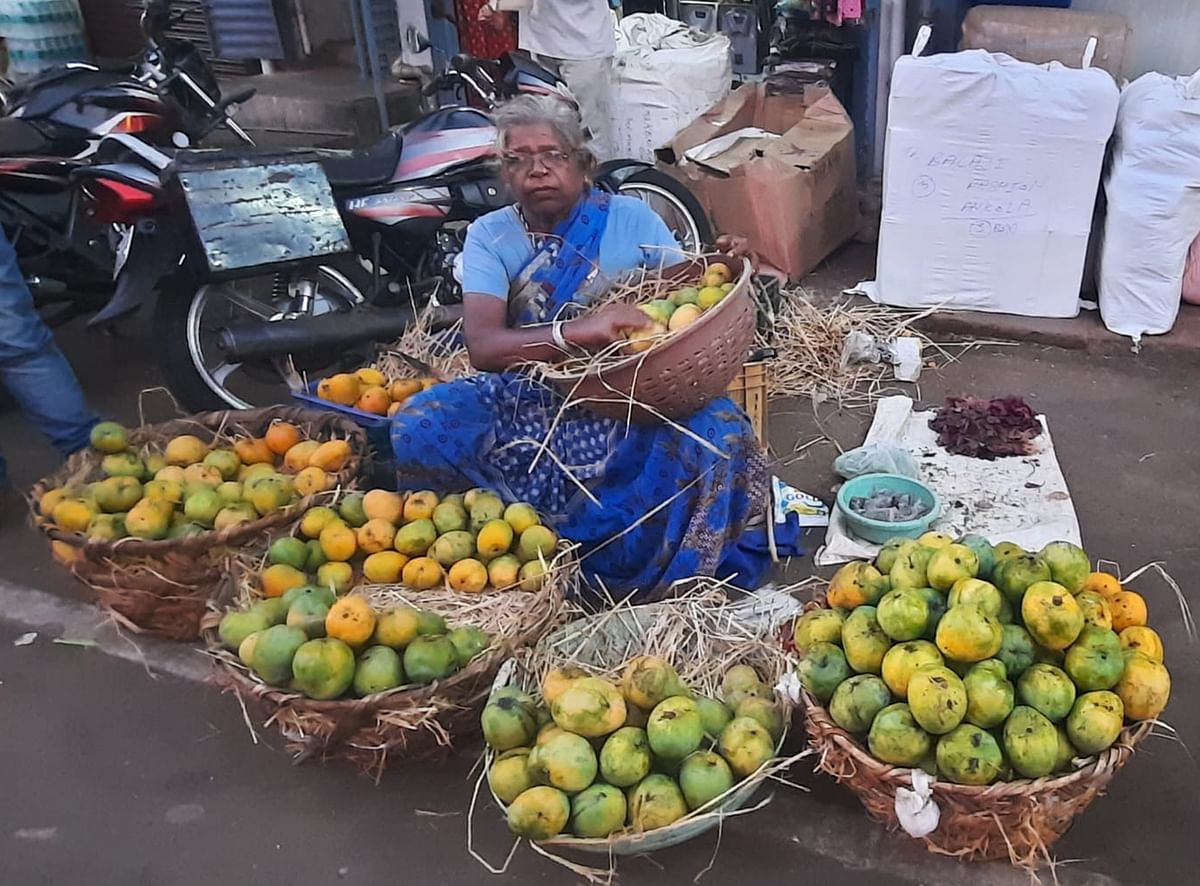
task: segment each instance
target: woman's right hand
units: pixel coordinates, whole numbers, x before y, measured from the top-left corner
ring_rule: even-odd
[[[598,349],[623,340],[628,332],[649,327],[652,321],[644,312],[631,305],[619,303],[606,306],[588,316],[570,321],[563,326],[564,336],[569,343],[588,349]]]

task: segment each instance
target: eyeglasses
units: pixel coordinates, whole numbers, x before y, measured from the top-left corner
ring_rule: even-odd
[[[535,152],[514,152],[504,153],[501,158],[501,162],[506,170],[511,172],[526,173],[531,172],[538,161],[548,170],[557,171],[565,168],[574,156],[573,152],[569,152],[558,150],[546,150]]]

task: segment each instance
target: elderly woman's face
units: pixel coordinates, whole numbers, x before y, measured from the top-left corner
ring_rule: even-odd
[[[578,201],[584,190],[585,179],[577,157],[566,150],[551,126],[539,125],[513,126],[507,133],[506,148],[501,159],[504,179],[525,212],[537,218],[561,220]]]

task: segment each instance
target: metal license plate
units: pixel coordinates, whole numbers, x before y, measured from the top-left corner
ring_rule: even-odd
[[[179,171],[178,178],[211,274],[218,277],[299,260],[329,256],[350,251],[350,242],[323,168],[315,160],[291,160],[265,161],[248,158],[233,163]]]

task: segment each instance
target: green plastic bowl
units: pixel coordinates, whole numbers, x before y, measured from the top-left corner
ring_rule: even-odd
[[[895,537],[916,538],[928,530],[940,515],[941,505],[936,493],[922,482],[903,475],[880,473],[858,476],[844,483],[837,494],[836,504],[852,534],[873,543],[882,544]],[[909,493],[930,506],[929,512],[919,519],[899,522],[889,522],[870,519],[855,512],[849,507],[850,499],[857,497],[868,497],[881,489],[898,494]]]

